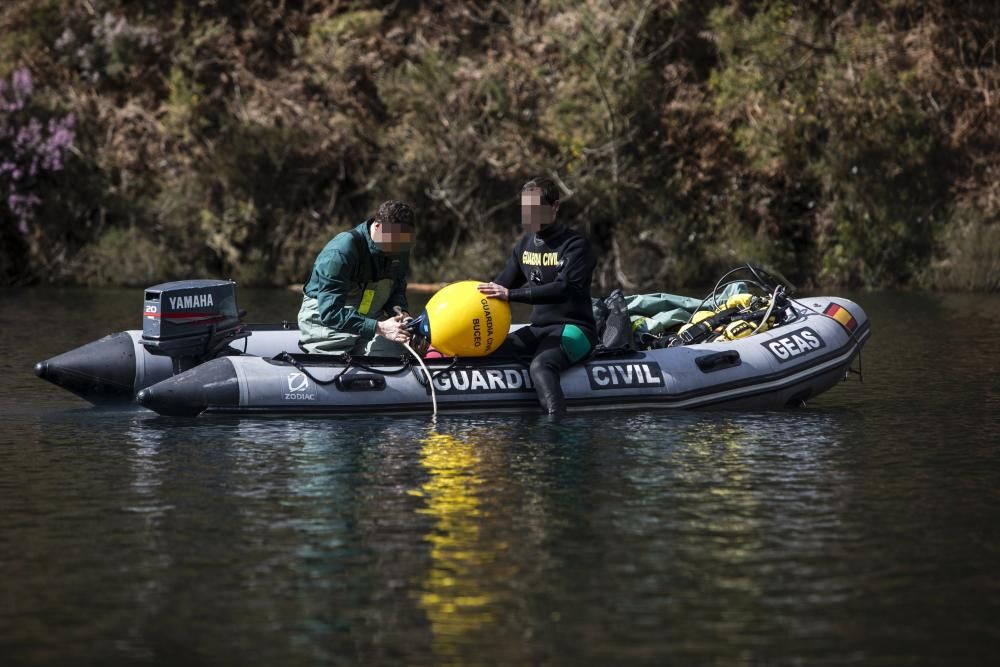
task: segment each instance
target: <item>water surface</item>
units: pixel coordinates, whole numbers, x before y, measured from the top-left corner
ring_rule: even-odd
[[[483,664],[990,664],[1000,657],[1000,297],[874,293],[852,295],[870,313],[874,333],[863,355],[864,383],[846,382],[800,410],[769,412],[624,413],[569,417],[555,424],[540,416],[310,419],[208,417],[176,421],[139,410],[99,411],[31,375],[33,363],[113,331],[138,327],[141,292],[134,290],[0,290],[0,654],[3,664],[184,664],[309,665],[318,663]],[[290,292],[242,290],[239,298],[254,322],[294,317],[298,298]]]

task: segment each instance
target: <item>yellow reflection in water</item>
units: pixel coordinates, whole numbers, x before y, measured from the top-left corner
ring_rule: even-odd
[[[760,593],[760,582],[734,575],[762,549],[758,527],[763,519],[760,515],[759,484],[755,480],[755,471],[752,465],[752,450],[759,441],[759,435],[745,425],[726,421],[705,421],[690,429],[689,450],[692,454],[677,474],[702,490],[701,506],[707,508],[687,521],[693,552],[707,551],[716,559],[731,566],[719,572],[712,585],[724,591],[744,591],[752,596]],[[729,612],[738,613],[740,608],[736,604]],[[715,479],[714,483],[705,484],[708,479]]]
[[[431,565],[422,583],[421,605],[427,614],[433,634],[433,649],[436,656],[456,656],[463,640],[496,620],[490,608],[496,597],[490,589],[490,578],[484,569],[494,560],[498,545],[485,543],[481,536],[482,522],[486,515],[481,505],[482,463],[475,444],[446,434],[432,433],[422,441],[421,463],[429,474],[429,480],[413,493],[425,499],[426,507],[418,511],[436,519],[434,527],[424,538],[431,544]]]

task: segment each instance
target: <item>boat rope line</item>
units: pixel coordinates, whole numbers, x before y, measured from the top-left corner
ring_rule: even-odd
[[[431,377],[432,380],[447,372],[456,368],[458,364],[459,357],[455,356],[457,357],[453,357],[451,363],[447,366],[434,372]]]
[[[859,382],[863,383],[863,368],[862,351],[859,347],[858,356],[858,369],[856,370],[848,366],[847,373],[845,376],[845,381],[848,375],[852,373],[858,375],[859,379]]]
[[[435,371],[431,375],[432,380],[437,378],[450,371],[457,370],[475,370],[485,367],[481,364],[468,363],[458,364],[464,359],[457,356],[451,358],[450,363],[446,366]],[[511,357],[504,357],[496,363],[509,365],[516,364],[526,368],[530,366],[531,358]],[[418,380],[423,386],[424,380],[418,374]],[[489,367],[494,367],[491,363]],[[463,361],[468,361],[468,358]]]
[[[306,377],[321,386],[333,384],[339,384],[339,380],[353,367],[384,376],[395,376],[410,370],[412,362],[404,356],[402,365],[399,369],[390,370],[380,369],[361,363],[349,354],[342,355],[345,363],[343,370],[332,378],[325,380],[318,378],[288,352],[284,351],[274,356],[273,360],[290,364]],[[431,373],[422,359],[408,343],[402,343],[406,349],[418,363],[428,380],[430,387],[432,406],[432,415],[436,417],[438,411],[437,407],[436,396]]]
[[[379,375],[392,376],[402,374],[411,368],[412,362],[404,357],[400,368],[392,370],[385,370],[369,366],[358,361],[349,354],[343,354],[344,366],[343,370],[331,379],[325,380],[316,377],[287,351],[283,351],[273,357],[274,361],[287,363],[291,365],[308,378],[317,384],[323,386],[336,383],[350,368],[358,368]]]
[[[774,291],[771,296],[768,308],[763,317],[761,323],[753,333],[758,334],[767,331],[769,327],[768,323],[768,319],[773,311],[780,288],[780,286],[774,288]]]
[[[350,368],[350,361],[349,359],[343,371],[334,377],[328,380],[323,380],[316,377],[312,374],[288,352],[284,351],[274,356],[273,360],[290,364],[294,367],[306,377],[310,379],[318,385],[323,386],[335,383],[346,370]]]
[[[356,367],[366,371],[381,375],[390,376],[399,375],[404,373],[410,369],[412,362],[404,356],[401,356],[402,365],[399,369],[389,370],[381,369],[367,365],[347,354],[345,357],[345,363],[349,366]]]
[[[452,357],[450,363],[446,366],[437,370],[430,374],[430,381],[432,382],[440,376],[448,371],[455,370],[458,366],[460,358],[456,356],[457,357]],[[426,386],[425,384],[426,378],[422,378],[418,373],[416,377],[421,386]]]
[[[420,355],[406,342],[402,342],[404,346],[418,363],[420,367],[423,371],[427,379],[430,390],[430,394],[432,403],[432,417],[436,418],[438,412],[436,398],[436,393],[433,381],[433,377]]]

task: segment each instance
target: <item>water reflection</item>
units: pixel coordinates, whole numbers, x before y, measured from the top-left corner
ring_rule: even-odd
[[[431,430],[421,441],[420,461],[429,478],[412,494],[424,499],[426,506],[417,511],[434,519],[434,524],[424,538],[431,546],[431,562],[421,584],[420,602],[431,624],[433,654],[439,658],[456,658],[463,642],[476,631],[481,632],[496,621],[494,609],[498,594],[485,570],[495,561],[497,553],[505,548],[504,544],[484,539],[481,527],[490,516],[482,507],[481,493],[485,480],[482,469],[483,463],[475,432],[459,437]]]
[[[117,554],[126,564],[138,613],[129,616],[130,656],[170,649],[174,640],[209,662],[235,660],[247,664],[274,664],[288,647],[281,641],[243,654],[237,646],[224,651],[226,627],[277,624],[288,641],[294,641],[302,654],[328,659],[327,645],[342,608],[356,609],[358,604],[341,605],[326,598],[354,585],[333,574],[342,567],[340,545],[356,541],[347,534],[353,485],[356,481],[357,439],[320,421],[214,419],[170,420],[138,413],[124,427],[123,460],[128,464],[130,493],[121,488],[111,493],[124,510],[142,517],[143,529],[131,532],[129,544]],[[209,608],[215,623],[192,638],[181,638],[173,630],[195,622]]]

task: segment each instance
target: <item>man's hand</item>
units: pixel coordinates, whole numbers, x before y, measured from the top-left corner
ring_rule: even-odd
[[[410,318],[400,314],[388,319],[381,321],[376,324],[376,333],[392,341],[402,343],[408,343],[410,339],[410,333],[404,328],[406,321]]]
[[[480,283],[477,287],[480,292],[488,297],[499,299],[503,301],[508,301],[508,296],[509,292],[507,288],[494,282],[488,283]]]
[[[399,316],[403,318],[403,323],[406,324],[413,319],[411,315],[407,312],[403,310],[397,305],[393,307],[393,311]]]

